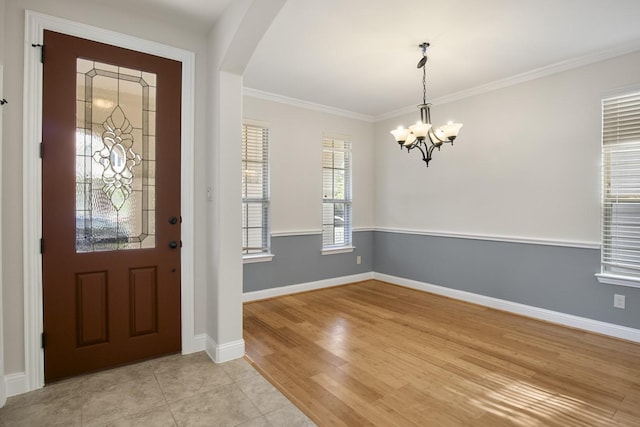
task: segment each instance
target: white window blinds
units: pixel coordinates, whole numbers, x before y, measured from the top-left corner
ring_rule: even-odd
[[[269,225],[269,181],[268,160],[269,128],[246,124],[242,128],[242,237],[243,255],[265,254],[270,252]]]
[[[352,220],[351,169],[351,143],[340,139],[323,137],[323,216],[322,239],[324,249],[338,248],[351,246],[352,240]]]
[[[603,99],[603,134],[602,147],[603,151],[602,228],[602,274],[623,277],[633,280],[640,280],[640,92]]]

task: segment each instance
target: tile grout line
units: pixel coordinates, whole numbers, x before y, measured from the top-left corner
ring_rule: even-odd
[[[255,387],[262,388],[261,382],[271,383],[245,358],[237,364],[221,364],[217,370],[211,372],[216,382],[221,381],[225,382],[209,390],[200,390],[193,395],[181,399],[169,401],[167,395],[172,396],[172,381],[165,382],[164,366],[173,367],[173,365],[155,364],[146,366],[143,362],[80,376],[69,383],[61,385],[63,394],[56,389],[59,385],[53,385],[52,392],[42,393],[34,392],[33,402],[44,402],[59,405],[65,405],[65,396],[71,393],[80,399],[75,401],[81,406],[63,416],[67,423],[75,423],[79,414],[80,427],[97,426],[104,426],[110,423],[125,422],[137,422],[139,417],[150,420],[162,419],[168,422],[167,414],[160,416],[163,407],[168,409],[175,427],[180,426],[176,418],[182,419],[179,404],[174,414],[173,403],[222,389],[229,385],[240,391],[245,400],[238,394],[236,395],[247,409],[245,416],[253,413],[254,417],[249,417],[235,426],[245,423],[255,423],[273,426],[267,416],[282,409],[287,408],[289,403],[294,404],[276,388],[272,386],[275,392],[285,398],[286,404],[278,401],[276,406],[269,398],[264,405],[261,391],[257,393]],[[54,420],[44,412],[38,415],[38,421],[24,419],[31,425],[46,425]],[[131,406],[125,402],[134,401],[138,395],[145,404]],[[128,389],[144,391],[145,398],[142,394],[122,395]],[[156,401],[158,388],[161,393],[162,399]],[[186,362],[200,363],[201,359],[197,358]],[[198,368],[192,373],[199,375],[202,369]],[[205,384],[212,386],[213,382],[205,380]],[[0,418],[0,425],[5,426],[4,420]],[[253,409],[248,408],[247,401]],[[151,376],[155,382],[151,383]],[[152,390],[154,384],[157,388]],[[239,384],[245,383],[246,387]]]
[[[249,362],[245,356],[243,359],[247,363],[255,370],[255,374],[248,377],[235,379],[233,380],[234,384],[238,387],[248,400],[251,403],[255,406],[269,425],[271,425],[271,423],[267,417],[267,415],[274,413],[285,408],[289,405],[293,406],[297,410],[306,417],[309,418],[303,411],[276,387],[255,368],[252,363]],[[252,379],[257,377],[260,377],[268,383],[273,389],[276,392],[280,395],[286,400],[288,405],[286,405],[264,412],[258,407],[237,383],[240,381]],[[254,419],[260,418],[259,416]]]
[[[237,426],[240,425],[249,421],[257,420],[259,418],[263,418],[266,420],[269,425],[272,425],[266,417],[266,414],[262,412],[262,411],[251,399],[245,392],[238,384],[238,380],[239,381],[246,378],[233,379],[225,370],[225,373],[232,379],[233,383],[233,385],[237,387],[245,397],[247,400],[249,402],[255,407],[260,414],[260,416],[251,419],[240,423],[235,425]]]
[[[153,375],[156,382],[162,394],[166,406],[170,413],[173,420],[175,426],[177,427],[178,425],[177,421],[173,412],[171,408],[171,406],[161,385],[157,377],[155,366],[153,370]]]
[[[300,407],[303,407],[308,410],[308,408],[300,402],[300,406],[295,402],[299,400],[294,396],[284,392],[285,388],[277,381],[257,364],[252,360],[250,356],[245,353],[244,359],[254,368],[257,373],[261,376],[269,383],[289,401],[294,407],[315,424],[317,425],[312,417]],[[276,412],[272,411],[268,413]]]
[[[255,369],[245,356],[241,359],[250,366],[253,370],[253,374],[248,376],[235,379],[227,372],[232,381],[245,396],[250,403],[260,412],[261,416],[251,420],[254,420],[262,417],[266,420],[269,425],[272,423],[268,420],[267,415],[279,410],[283,409],[285,406],[265,412],[262,411],[253,401],[249,396],[242,388],[238,383],[242,381],[250,380],[258,377],[262,378],[274,388],[274,390],[284,397],[288,403],[292,404],[292,402],[270,383],[266,379],[259,371]]]
[[[85,383],[85,378],[82,378],[81,383],[80,413],[81,417],[80,422],[81,427],[84,427],[84,403]]]

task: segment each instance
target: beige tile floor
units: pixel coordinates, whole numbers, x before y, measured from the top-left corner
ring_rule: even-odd
[[[5,406],[0,411],[0,427],[75,426],[151,426],[155,427],[174,426],[227,426],[254,427],[315,426],[313,422],[308,418],[257,372],[246,360],[240,359],[222,364],[214,364],[204,352],[190,355],[175,355],[72,379],[47,386],[42,389],[9,398]]]

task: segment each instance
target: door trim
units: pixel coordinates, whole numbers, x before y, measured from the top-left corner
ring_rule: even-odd
[[[5,367],[4,362],[5,358],[4,353],[4,345],[3,328],[4,320],[2,315],[0,315],[0,409],[5,405],[7,396],[7,390],[5,376]],[[2,263],[0,263],[0,309],[3,309],[3,298]],[[2,121],[3,117],[3,113],[2,106],[0,106],[0,147],[2,147],[3,137],[3,125]],[[3,65],[0,63],[0,99],[3,99]],[[1,172],[0,175],[0,201],[2,198],[2,185]],[[2,249],[0,244],[0,260],[2,257]],[[0,243],[2,240],[2,233],[0,228]],[[2,161],[2,155],[0,152],[0,165]],[[0,224],[2,223],[1,216],[1,208],[0,211]],[[2,169],[0,166],[0,172]]]
[[[42,44],[44,29],[155,55],[182,62],[181,165],[181,212],[183,219],[181,234],[183,246],[181,252],[181,341],[183,354],[201,350],[197,339],[194,335],[194,132],[195,56],[193,52],[87,25],[27,10],[25,15],[24,93],[25,101],[23,115],[23,190],[24,300],[25,392],[40,388],[44,385],[44,353],[40,345],[40,337],[43,329],[42,288],[42,257],[40,253],[40,239],[42,235],[42,169],[39,148],[42,132],[42,67],[40,61],[40,50],[31,44]]]

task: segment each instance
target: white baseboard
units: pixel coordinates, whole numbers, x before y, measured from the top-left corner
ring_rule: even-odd
[[[243,298],[244,302],[248,302],[302,292],[347,284],[360,281],[374,279],[413,289],[441,295],[460,300],[537,319],[618,338],[640,343],[640,329],[632,328],[582,317],[532,306],[445,287],[375,272],[369,272],[361,274],[293,285],[258,291],[244,293]]]
[[[372,272],[365,273],[328,279],[300,284],[279,287],[257,291],[247,292],[243,293],[243,301],[246,302],[254,301],[281,296],[308,291],[343,285],[366,280],[370,280],[374,278],[374,273]]]
[[[192,340],[192,346],[191,351],[187,352],[185,352],[183,348],[183,354],[187,354],[192,353],[204,351],[206,350],[206,341],[207,335],[203,333],[204,334],[195,335]]]
[[[436,294],[484,306],[509,312],[558,324],[614,337],[640,343],[640,330],[632,328],[586,318],[504,300],[440,286],[374,272],[374,278],[378,280],[409,288]]]
[[[218,345],[210,336],[206,336],[206,352],[215,363],[222,363],[243,357],[245,353],[245,343],[243,339],[238,340],[228,343]]]
[[[4,378],[6,390],[6,396],[9,397],[17,395],[22,394],[28,391],[27,386],[26,376],[24,372],[17,372],[19,373],[7,374]]]

